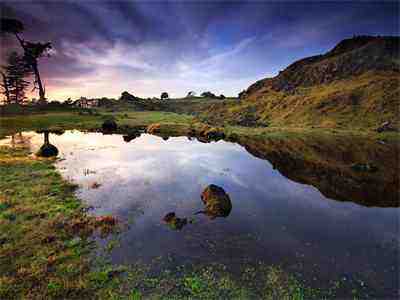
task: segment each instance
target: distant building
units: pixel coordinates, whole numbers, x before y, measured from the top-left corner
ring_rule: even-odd
[[[79,100],[75,101],[75,106],[82,108],[89,108],[98,107],[99,105],[99,99],[89,99],[82,97]]]

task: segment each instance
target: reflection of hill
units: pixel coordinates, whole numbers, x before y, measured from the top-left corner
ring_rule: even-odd
[[[337,137],[326,137],[322,138],[312,137],[302,138],[270,139],[241,139],[240,143],[250,153],[259,158],[267,160],[286,177],[294,181],[314,186],[326,197],[340,201],[351,201],[365,206],[388,207],[399,207],[399,146],[393,143],[381,144],[373,140]],[[352,164],[367,164],[377,166],[377,171],[364,171],[352,168]]]

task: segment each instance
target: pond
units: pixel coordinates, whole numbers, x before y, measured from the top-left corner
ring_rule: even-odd
[[[50,134],[50,140],[59,150],[58,168],[64,177],[79,185],[78,196],[93,208],[95,215],[111,214],[130,225],[121,235],[121,244],[110,253],[114,263],[150,262],[158,258],[165,265],[176,266],[188,263],[198,264],[219,263],[226,265],[234,272],[249,264],[263,263],[281,266],[286,271],[303,277],[306,282],[320,286],[328,286],[336,280],[349,282],[372,297],[394,297],[398,292],[399,207],[398,184],[398,146],[384,142],[344,139],[329,141],[308,139],[244,141],[237,143],[222,141],[206,143],[187,137],[161,137],[145,134],[128,142],[120,135],[67,131],[60,135]],[[217,207],[220,211],[211,211],[200,196],[208,185],[220,187],[226,192],[227,206]],[[28,132],[12,138],[14,144],[20,142],[29,143],[35,152],[43,142],[43,135],[36,133]],[[362,168],[363,163],[374,167]],[[10,142],[10,137],[2,142]]]

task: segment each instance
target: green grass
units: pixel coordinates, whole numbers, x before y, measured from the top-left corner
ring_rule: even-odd
[[[32,159],[25,149],[14,149],[7,147],[0,147],[0,232],[0,299],[84,299],[253,299],[262,297],[269,299],[303,299],[304,289],[296,280],[277,268],[252,269],[242,272],[241,277],[235,277],[222,266],[206,266],[184,267],[173,270],[164,269],[154,276],[150,266],[141,265],[123,266],[113,266],[107,263],[107,256],[91,256],[96,246],[90,236],[97,230],[104,229],[95,217],[85,214],[81,203],[73,194],[74,186],[64,181],[54,167],[52,160]]]
[[[175,124],[188,124],[193,120],[192,116],[185,115],[168,112],[149,111],[139,112],[135,111],[119,112],[111,112],[104,110],[98,110],[92,115],[82,115],[76,112],[55,112],[27,115],[20,115],[0,117],[0,137],[20,131],[48,129],[56,128],[57,129],[70,129],[93,130],[99,129],[104,120],[110,117],[114,117],[120,126],[135,127],[140,126],[145,127],[150,124],[155,123],[160,123],[172,125]]]
[[[240,299],[327,299],[335,297],[335,288],[324,290],[306,287],[292,275],[286,273],[278,267],[260,265],[251,267],[245,264],[239,274],[230,271],[226,266],[212,265],[185,266],[171,270],[165,268],[160,272],[153,272],[150,265],[140,265],[133,262],[131,266],[113,266],[108,263],[108,252],[118,245],[118,239],[112,239],[104,248],[103,256],[92,255],[98,246],[92,238],[94,232],[108,233],[113,230],[92,216],[85,213],[82,204],[74,194],[74,186],[63,180],[54,167],[52,160],[32,158],[26,149],[4,147],[0,148],[0,299],[84,299]],[[84,116],[76,114],[56,113],[37,115],[26,117],[8,117],[8,127],[1,132],[5,134],[11,130],[31,130],[43,127],[80,128],[90,128],[100,126],[102,119],[110,117],[111,112],[102,112],[96,116]],[[129,112],[113,114],[119,124],[134,126],[159,122],[169,129],[179,124],[187,127],[193,125],[193,117],[162,112]],[[243,135],[283,138],[299,133],[295,132],[271,131],[271,129],[232,127],[228,126],[224,129],[229,136],[236,132]]]

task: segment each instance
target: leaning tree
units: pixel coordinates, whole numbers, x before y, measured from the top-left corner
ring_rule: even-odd
[[[24,30],[24,26],[22,22],[16,19],[2,18],[1,21],[1,32],[4,33],[13,34],[18,41],[24,52],[24,59],[26,63],[32,70],[35,76],[34,89],[39,89],[39,103],[46,103],[45,92],[45,88],[42,82],[39,71],[38,66],[38,61],[40,57],[46,56],[50,56],[49,52],[52,47],[50,42],[43,43],[39,42],[32,42],[26,41],[19,36]]]

